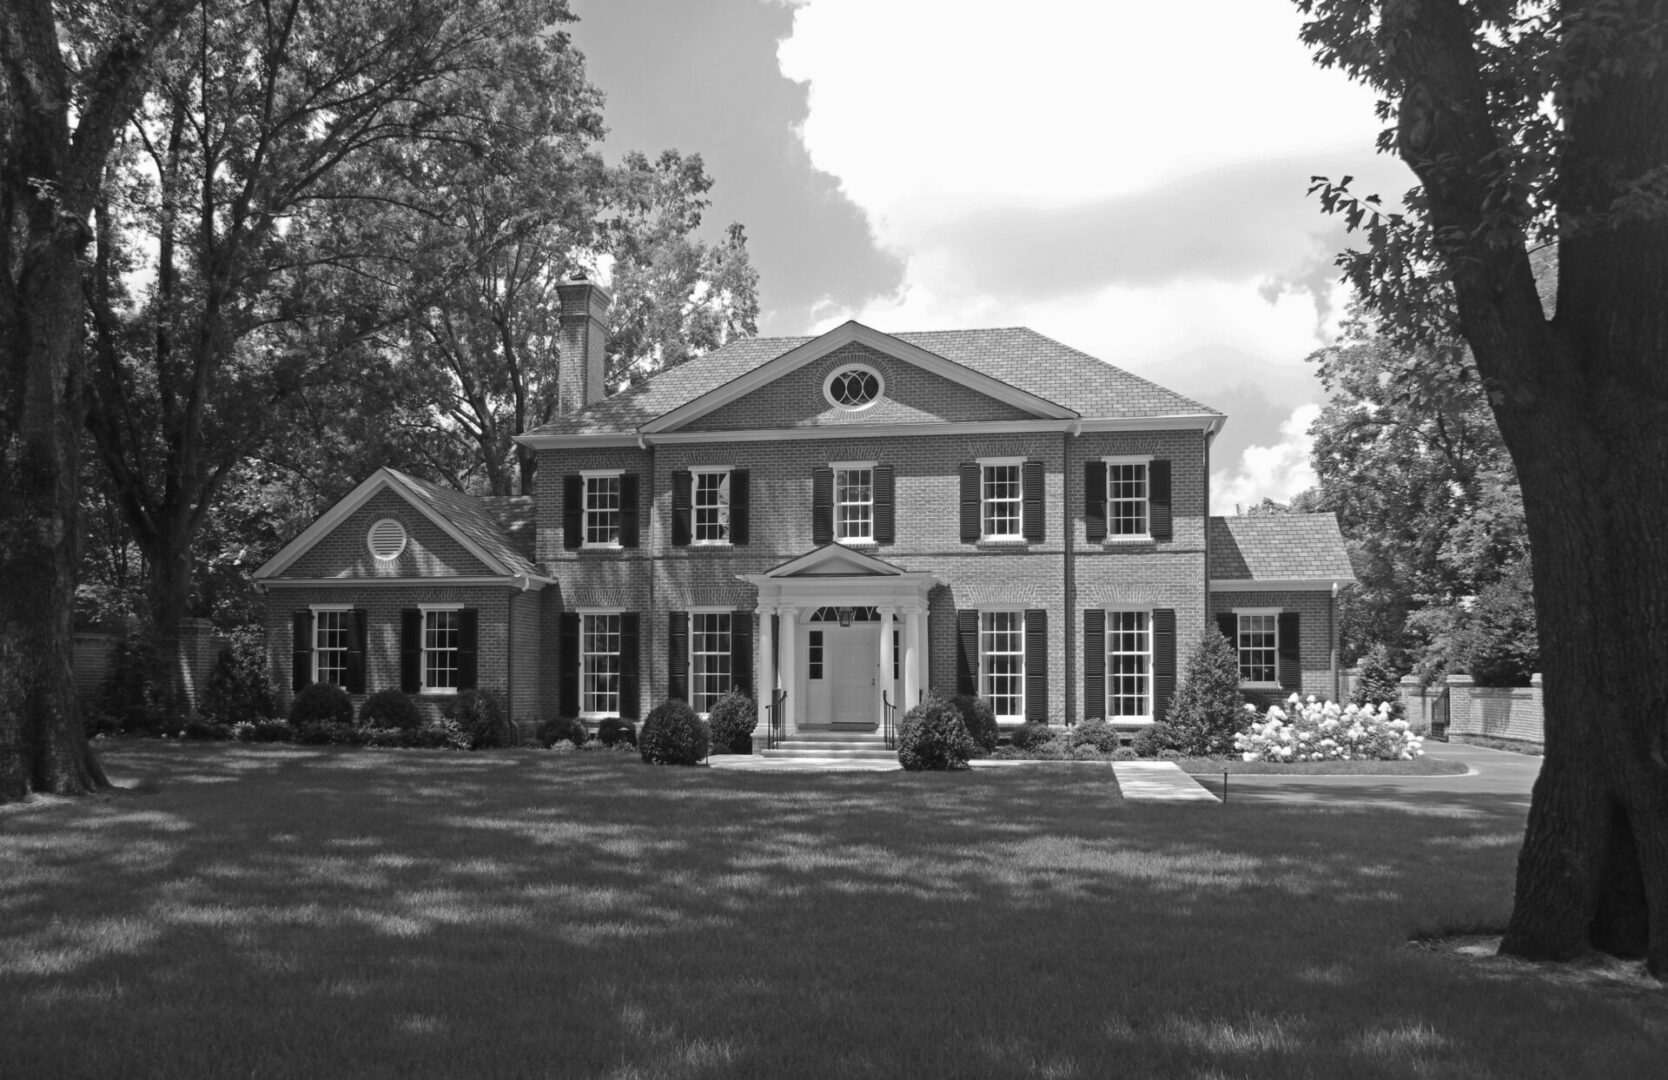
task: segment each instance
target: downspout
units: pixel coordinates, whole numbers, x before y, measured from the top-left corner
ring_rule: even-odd
[[[1081,678],[1076,630],[1077,598],[1075,583],[1075,559],[1076,547],[1069,495],[1074,471],[1070,447],[1081,434],[1081,418],[1073,423],[1069,438],[1062,432],[1062,519],[1064,618],[1065,624],[1063,638],[1065,654],[1062,666],[1064,676],[1063,719],[1069,723],[1076,713],[1080,713],[1084,704],[1075,700]]]
[[[1339,701],[1341,695],[1340,674],[1338,664],[1338,649],[1336,619],[1336,605],[1339,587],[1338,582],[1334,581],[1331,586],[1329,609],[1329,627],[1330,661],[1334,701]]]

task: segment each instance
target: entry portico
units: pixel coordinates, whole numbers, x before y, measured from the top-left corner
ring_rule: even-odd
[[[905,709],[919,701],[926,686],[929,594],[937,579],[932,573],[907,571],[858,549],[832,542],[764,572],[737,576],[757,589],[760,620],[759,667],[761,698],[768,698],[777,688],[785,692],[783,726],[788,733],[810,729],[874,730],[888,701]]]

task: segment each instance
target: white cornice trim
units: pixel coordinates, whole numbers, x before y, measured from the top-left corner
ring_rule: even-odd
[[[1075,418],[1078,414],[1052,402],[852,320],[823,334],[650,421],[641,428],[645,435],[665,432],[684,425],[848,344],[862,344],[890,357],[950,379],[966,387],[1039,416],[1055,418]]]
[[[1244,592],[1249,593],[1287,591],[1328,591],[1339,586],[1357,584],[1356,579],[1352,578],[1328,578],[1255,579],[1209,579],[1210,592]]]
[[[306,529],[251,575],[254,581],[268,581],[290,565],[384,488],[395,491],[410,505],[468,551],[490,569],[513,577],[511,569],[463,533],[451,522],[410,489],[402,475],[387,467],[379,469],[324,513]]]
[[[391,587],[396,586],[434,587],[498,585],[523,589],[540,589],[549,584],[554,584],[554,580],[533,575],[505,575],[499,576],[415,577],[343,577],[321,578],[281,578],[262,581],[263,588],[355,588],[367,586]]]
[[[1206,413],[1142,417],[1057,420],[1052,419],[921,423],[895,422],[872,424],[847,424],[779,429],[751,429],[666,432],[655,434],[596,433],[516,436],[514,440],[533,449],[570,449],[711,443],[822,440],[907,436],[968,436],[1065,432],[1092,432],[1186,430],[1220,431],[1226,418],[1222,414]]]

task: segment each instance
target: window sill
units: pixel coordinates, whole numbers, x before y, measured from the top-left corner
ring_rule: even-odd
[[[861,548],[875,548],[879,546],[878,541],[871,538],[841,538],[834,542],[844,547]]]
[[[423,688],[418,691],[418,697],[452,697],[458,694],[459,690],[455,688]]]
[[[1106,536],[1102,542],[1107,545],[1130,544],[1152,544],[1157,543],[1151,535],[1131,535]]]
[[[705,551],[722,552],[734,550],[735,546],[729,539],[722,541],[696,541],[684,546],[687,550],[696,551]]]
[[[1273,691],[1283,690],[1283,688],[1280,684],[1276,683],[1250,682],[1240,682],[1238,686],[1240,690]]]
[[[976,547],[995,549],[1024,549],[1031,543],[1022,536],[995,536],[993,537],[981,537],[976,543]]]

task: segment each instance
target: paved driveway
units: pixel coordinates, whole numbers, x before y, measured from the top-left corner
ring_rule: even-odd
[[[1376,805],[1419,813],[1466,811],[1521,813],[1528,811],[1531,787],[1540,768],[1541,758],[1461,744],[1426,742],[1425,753],[1432,758],[1465,762],[1471,771],[1464,775],[1426,776],[1307,776],[1235,774],[1228,777],[1228,805],[1246,802],[1276,804]],[[1218,795],[1222,794],[1222,775],[1195,777],[1199,782]]]

